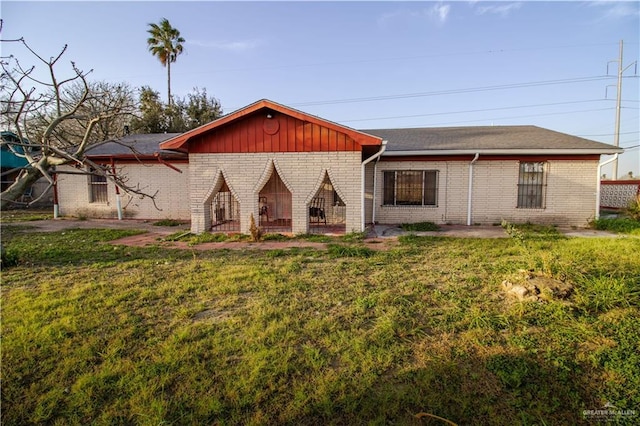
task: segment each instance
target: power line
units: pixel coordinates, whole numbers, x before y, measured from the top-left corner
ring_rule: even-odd
[[[368,97],[339,99],[293,103],[288,104],[295,107],[304,106],[309,106],[339,104],[350,103],[378,101],[397,99],[436,96],[465,93],[522,88],[550,85],[578,83],[606,80],[614,78],[610,76],[592,76],[590,77],[581,77],[566,79],[552,80],[518,83],[502,85],[476,87],[474,88],[454,89],[430,92],[418,92],[402,94],[387,95]]]
[[[456,111],[422,114],[395,116],[391,116],[359,119],[341,120],[336,120],[340,122],[347,122],[370,121],[406,118],[411,118],[432,116],[457,114],[481,112],[504,110],[539,107],[584,103],[598,102],[604,99],[595,99],[593,100],[572,101],[540,104],[515,106],[492,108],[470,110]]]
[[[590,134],[576,135],[574,136],[585,137],[593,137],[608,136],[612,136],[615,134],[613,133],[610,133],[606,134]],[[639,132],[635,131],[631,131],[633,132],[626,132],[618,133],[621,135],[632,134],[636,134]]]
[[[506,120],[525,118],[544,116],[549,116],[569,114],[587,112],[604,111],[608,111],[616,109],[612,107],[610,108],[590,109],[569,111],[552,113],[525,115],[519,116],[486,118],[475,120],[468,120],[448,122],[432,123],[428,126],[440,126],[444,125],[457,124],[479,122]],[[424,125],[415,125],[411,126],[403,126],[406,128],[411,128],[424,127]]]
[[[494,49],[477,51],[455,52],[425,55],[389,57],[379,57],[362,59],[340,60],[301,64],[291,64],[267,66],[245,67],[218,69],[194,72],[177,72],[175,76],[206,74],[226,72],[255,71],[285,69],[290,68],[301,68],[331,66],[341,65],[371,63],[376,63],[392,61],[396,62],[400,61],[420,59],[428,59],[461,56],[489,54],[497,54],[540,50],[565,49],[584,47],[606,46],[618,43],[594,43],[592,44],[564,45],[533,47],[514,49]]]

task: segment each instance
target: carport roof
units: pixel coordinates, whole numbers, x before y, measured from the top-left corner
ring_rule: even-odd
[[[106,157],[129,158],[146,158],[159,156],[163,158],[186,158],[186,154],[178,153],[174,151],[163,150],[158,147],[160,143],[173,137],[180,135],[180,133],[160,133],[158,134],[134,134],[126,135],[120,138],[106,141],[100,143],[92,146],[87,149],[86,154],[91,157]]]

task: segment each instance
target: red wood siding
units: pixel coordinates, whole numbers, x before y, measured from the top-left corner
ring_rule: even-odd
[[[246,153],[269,152],[318,152],[341,151],[360,151],[361,147],[354,139],[344,133],[317,124],[304,121],[294,117],[279,113],[272,114],[274,118],[268,119],[262,110],[239,120],[194,137],[189,144],[189,152],[196,153]],[[277,130],[272,135],[274,124],[269,122],[270,129],[268,133],[265,129],[265,120],[277,120]]]

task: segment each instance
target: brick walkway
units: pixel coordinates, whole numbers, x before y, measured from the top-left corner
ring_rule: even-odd
[[[282,241],[267,241],[255,243],[243,241],[212,242],[193,245],[179,241],[165,241],[164,238],[170,235],[189,231],[188,224],[175,227],[154,226],[150,221],[132,220],[90,219],[81,221],[69,219],[59,219],[25,222],[15,222],[11,225],[23,225],[37,232],[52,232],[64,230],[81,228],[85,229],[96,228],[129,229],[147,231],[146,233],[115,240],[110,244],[143,247],[157,246],[169,248],[195,250],[214,250],[219,249],[242,250],[267,250],[301,248],[312,248],[322,250],[327,249],[327,244],[302,240]],[[440,231],[430,232],[414,232],[420,236],[430,236],[468,238],[509,238],[501,226],[480,226],[442,225]],[[408,234],[396,226],[384,225],[376,225],[375,230],[370,230],[369,235],[364,241],[365,246],[373,250],[387,250],[398,245],[398,236]],[[565,229],[560,231],[569,237],[576,237],[623,238],[628,236],[614,234],[609,232],[586,229]]]

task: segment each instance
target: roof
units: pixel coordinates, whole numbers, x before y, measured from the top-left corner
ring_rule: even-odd
[[[418,128],[361,130],[366,133],[379,136],[388,142],[384,156],[414,155],[419,154],[423,155],[480,153],[491,154],[612,154],[624,151],[614,146],[534,126],[481,126],[477,127]]]
[[[270,110],[291,116],[304,121],[314,123],[345,134],[352,138],[354,141],[362,146],[373,145],[381,145],[382,139],[374,135],[350,128],[292,108],[283,105],[266,99],[262,99],[241,109],[237,110],[218,119],[199,127],[181,134],[166,141],[161,144],[162,149],[184,150],[190,139],[208,132],[234,121],[238,120],[262,109]]]
[[[23,168],[29,164],[26,158],[18,155],[25,153],[25,147],[21,145],[13,145],[11,150],[8,145],[12,143],[19,143],[19,137],[15,133],[8,131],[2,131],[0,134],[2,141],[0,152],[0,166],[3,168]],[[40,151],[40,146],[34,144],[32,148],[29,148],[29,152],[33,154]],[[22,143],[27,144],[31,143],[24,137]],[[13,152],[14,151],[19,154],[17,155]]]
[[[91,157],[118,157],[123,158],[128,157],[132,158],[161,156],[164,158],[177,156],[181,158],[185,155],[172,151],[162,150],[158,147],[160,143],[176,136],[180,135],[180,133],[165,133],[161,134],[131,134],[120,138],[99,143],[91,146],[86,150],[86,154]]]

